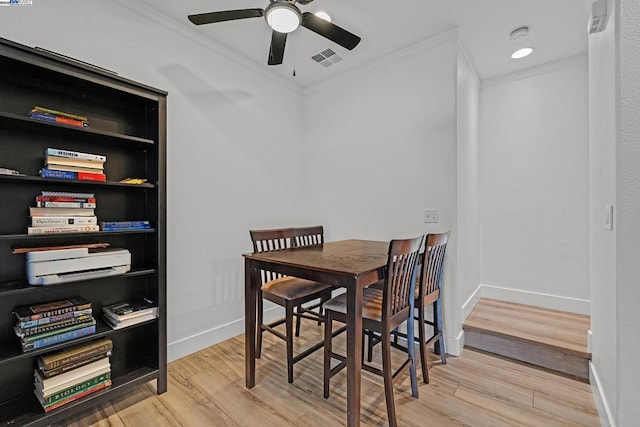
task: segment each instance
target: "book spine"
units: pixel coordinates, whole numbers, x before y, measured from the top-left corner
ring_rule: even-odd
[[[64,328],[76,325],[90,322],[92,319],[91,315],[84,315],[86,316],[73,317],[69,319],[60,322],[50,323],[40,326],[28,328],[23,328],[18,325],[16,326],[17,330],[17,335],[22,337],[26,337],[40,334],[52,331],[53,330],[60,330]]]
[[[44,107],[38,106],[34,106],[32,111],[50,114],[57,116],[66,117],[76,120],[81,121],[88,121],[87,117],[61,111],[50,109]]]
[[[66,192],[43,191],[42,191],[41,192],[41,196],[50,197],[62,197],[87,198],[95,198],[95,194],[93,193],[88,193]]]
[[[79,180],[90,181],[96,181],[105,182],[106,180],[106,175],[102,173],[101,173],[76,172],[78,181]]]
[[[148,226],[141,226],[121,227],[104,227],[103,226],[102,231],[123,231],[142,230],[151,229],[151,226],[147,225]]]
[[[85,328],[79,329],[48,337],[35,341],[28,343],[24,343],[22,346],[23,352],[34,350],[40,348],[46,347],[76,339],[85,336],[90,335],[95,333],[96,329],[95,324]]]
[[[78,167],[82,167],[94,169],[98,169],[102,170],[104,167],[104,162],[95,160],[84,159],[74,158],[69,158],[54,156],[47,156],[45,159],[45,164],[53,164],[58,165]]]
[[[105,222],[107,221],[100,222],[101,227],[106,228],[115,228],[113,229],[122,228],[141,227],[145,227],[150,228],[150,222],[146,220],[141,221],[117,221]]]
[[[54,369],[45,371],[41,371],[42,376],[46,379],[65,373],[72,370],[83,366],[97,361],[106,357],[109,357],[113,353],[109,350],[91,357],[83,359],[77,361]]]
[[[75,400],[79,399],[92,393],[98,391],[107,387],[111,385],[111,380],[107,380],[106,382],[100,384],[93,387],[68,398],[62,400],[56,403],[47,406],[43,405],[45,412],[49,412]]]
[[[40,175],[44,178],[50,178],[67,179],[71,180],[76,179],[76,173],[74,172],[55,170],[44,168],[40,170]]]
[[[89,345],[85,347],[80,351],[74,349],[58,354],[41,357],[38,362],[41,369],[45,372],[80,361],[111,350],[113,346],[112,342],[109,340],[108,342],[98,343],[94,346]]]
[[[88,127],[89,123],[85,121],[76,120],[71,118],[53,115],[48,114],[35,111],[32,111],[29,116],[34,119],[64,124],[70,125],[78,127]]]
[[[48,217],[55,216],[59,217],[64,216],[81,216],[85,217],[90,216],[95,216],[95,212],[93,208],[86,208],[88,209],[80,208],[45,208],[29,207],[30,217]]]
[[[95,225],[72,225],[74,226],[56,227],[28,227],[27,231],[27,235],[57,234],[72,233],[77,233],[96,232],[100,231],[99,226]]]
[[[92,203],[96,203],[97,201],[95,197],[82,197],[60,196],[41,196],[43,195],[35,197],[37,202],[71,202]]]
[[[101,155],[78,152],[58,149],[52,148],[47,148],[45,155],[48,156],[52,156],[69,158],[73,158],[89,160],[101,162],[106,162],[106,156]]]
[[[44,311],[32,314],[28,316],[20,316],[16,314],[20,322],[32,320],[36,320],[49,317],[56,316],[71,312],[86,310],[91,309],[91,303],[82,304],[78,304],[71,306]]]
[[[36,201],[37,207],[43,208],[96,208],[96,203],[92,202],[65,202],[43,201]]]
[[[50,405],[58,402],[80,393],[97,385],[105,382],[110,379],[110,372],[106,372],[99,375],[93,378],[72,386],[66,389],[52,394],[48,396],[43,396],[43,403],[46,405]]]
[[[31,217],[30,221],[32,227],[70,226],[74,225],[78,226],[83,225],[97,225],[97,216],[66,216],[64,217]]]
[[[63,334],[92,326],[95,326],[96,323],[92,316],[88,320],[84,320],[83,322],[61,328],[56,328],[37,334],[22,337],[22,342],[26,344]]]
[[[38,319],[21,322],[18,323],[18,326],[23,329],[41,326],[56,322],[64,321],[65,320],[92,314],[91,309],[87,310],[83,310],[64,313],[59,315],[46,317]]]

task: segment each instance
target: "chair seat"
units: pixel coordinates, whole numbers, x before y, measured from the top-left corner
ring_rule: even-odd
[[[377,282],[374,284],[369,286],[369,288],[377,289],[382,290],[384,287],[384,280],[380,280],[382,281]],[[414,288],[414,297],[416,301],[419,299],[419,288],[417,282]]]
[[[329,285],[294,277],[282,277],[265,283],[262,287],[262,291],[279,297],[291,301],[307,297],[318,293],[330,288]]]
[[[383,290],[369,287],[364,289],[363,294],[363,301],[362,314],[363,318],[381,322],[382,312]],[[340,295],[331,299],[324,304],[324,309],[344,314],[348,313],[347,312],[346,292]]]

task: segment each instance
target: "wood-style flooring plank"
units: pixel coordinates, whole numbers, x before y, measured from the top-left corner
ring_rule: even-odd
[[[168,392],[159,396],[155,394],[154,382],[141,386],[125,396],[114,399],[92,412],[58,425],[136,427],[149,425],[160,426],[261,426],[339,427],[346,423],[346,370],[332,378],[330,398],[322,398],[322,350],[294,365],[294,384],[287,384],[284,342],[266,333],[263,357],[256,363],[257,385],[249,391],[244,385],[244,336],[232,338],[169,364]],[[466,349],[460,357],[447,357],[447,365],[440,365],[439,356],[429,353],[430,385],[419,380],[419,399],[412,398],[408,378],[403,379],[394,389],[398,424],[405,427],[422,427],[475,426],[484,427],[597,425],[597,413],[589,385],[525,365]],[[388,426],[382,379],[363,371],[361,420],[363,426]],[[321,339],[322,327],[305,321],[296,351]],[[345,352],[344,334],[334,340],[334,350]],[[398,367],[403,353],[393,350],[393,363]],[[380,363],[380,349],[378,345],[374,351],[374,364]]]
[[[590,327],[590,316],[576,314],[485,298],[481,298],[471,313],[465,321],[465,326],[488,330],[499,333],[566,349],[588,356],[587,347],[587,332]]]

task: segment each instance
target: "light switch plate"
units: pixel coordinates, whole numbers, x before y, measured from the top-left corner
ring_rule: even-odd
[[[439,221],[439,210],[435,209],[424,209],[424,223],[438,223]]]

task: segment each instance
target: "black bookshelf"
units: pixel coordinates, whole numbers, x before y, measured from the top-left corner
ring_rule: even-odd
[[[92,407],[151,380],[156,380],[157,393],[164,393],[167,387],[166,348],[166,92],[121,77],[117,74],[0,38],[0,167],[18,170],[21,176],[0,175],[0,322],[0,425],[45,426]],[[33,393],[33,370],[38,356],[81,342],[86,342],[108,336],[113,342],[111,386],[47,413],[39,405]],[[48,286],[30,286],[26,279],[24,255],[11,253],[14,248],[101,242],[130,250],[132,260],[131,271],[123,275]],[[15,320],[12,311],[15,306],[65,298],[78,295],[90,300],[97,321],[96,334],[46,348],[24,353],[13,331]],[[96,194],[98,221],[150,220],[153,229],[108,232],[35,235],[27,235],[29,210],[40,191],[92,192]],[[83,181],[41,178],[37,172],[43,167],[46,147],[106,155],[107,160],[104,167],[108,182]],[[146,297],[158,302],[159,318],[114,331],[100,319],[101,308],[117,301]],[[89,117],[90,127],[83,128],[31,119],[27,113],[36,105]],[[146,183],[138,185],[117,182],[128,177],[148,179]]]

